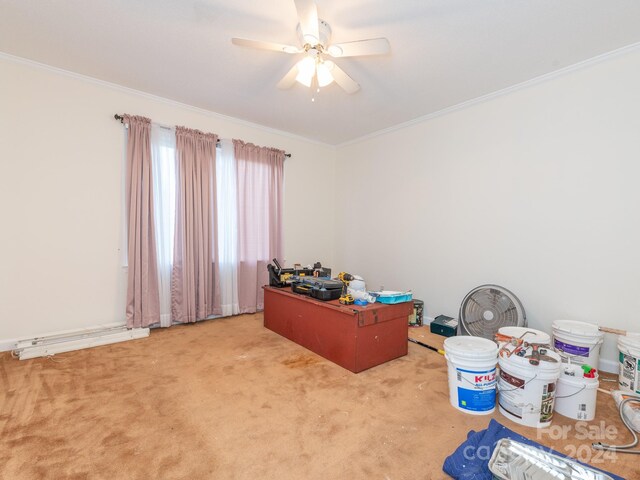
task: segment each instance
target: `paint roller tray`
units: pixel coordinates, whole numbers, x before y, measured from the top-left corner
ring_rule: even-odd
[[[400,303],[407,302],[412,300],[412,292],[404,292],[392,291],[382,290],[384,291],[372,292],[367,292],[371,295],[376,298],[376,302],[384,304],[395,304]]]

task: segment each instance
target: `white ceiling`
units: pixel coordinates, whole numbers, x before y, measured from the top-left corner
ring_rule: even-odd
[[[318,16],[331,24],[334,43],[385,36],[391,42],[391,53],[385,56],[336,59],[337,63],[361,85],[361,91],[349,96],[333,83],[311,101],[312,91],[298,84],[286,92],[276,89],[277,81],[302,57],[231,45],[231,36],[298,45],[295,31],[297,19],[293,0],[68,0],[62,1],[0,0],[0,51],[295,134],[330,144],[338,144],[408,121],[640,41],[640,0],[317,0]]]

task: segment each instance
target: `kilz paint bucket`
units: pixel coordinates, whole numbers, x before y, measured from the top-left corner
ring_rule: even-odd
[[[550,425],[553,415],[556,385],[560,372],[561,360],[559,355],[546,349],[538,365],[533,365],[529,358],[513,354],[509,356],[506,352],[500,355],[498,360],[500,369],[497,385],[498,389],[498,403],[500,412],[505,416],[515,422],[529,427],[543,428]]]
[[[599,368],[599,363],[600,349],[603,342],[604,333],[600,332],[597,325],[585,322],[570,320],[557,320],[553,322],[553,346],[555,351],[562,357],[565,362],[570,359],[572,363],[587,364],[595,368]]]
[[[620,363],[619,378],[619,388],[628,392],[640,393],[640,334],[631,333],[624,336],[618,336],[619,361]]]
[[[496,369],[498,348],[495,342],[481,337],[464,336],[448,337],[444,343],[444,350],[448,365],[448,377],[451,405],[460,411],[475,415],[491,414],[495,410],[496,398]]]
[[[577,420],[590,421],[595,418],[596,408],[597,390],[599,386],[599,380],[597,371],[588,366],[570,365],[562,365],[561,371],[556,388],[556,397],[554,410],[561,415]]]

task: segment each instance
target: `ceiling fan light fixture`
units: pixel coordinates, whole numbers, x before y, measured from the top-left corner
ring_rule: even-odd
[[[299,61],[297,65],[298,73],[296,77],[296,81],[310,88],[311,83],[316,71],[316,67],[315,60],[308,56],[303,59]]]
[[[317,75],[318,83],[319,87],[324,87],[332,83],[334,79],[331,73],[331,70],[333,66],[332,62],[324,62],[317,65]]]
[[[296,77],[296,81],[301,84],[307,87],[310,87],[312,82],[313,76],[304,76],[299,73]]]
[[[232,38],[232,43],[237,46],[256,48],[290,54],[304,54],[305,58],[291,67],[277,85],[278,89],[289,89],[297,82],[309,88],[318,89],[335,82],[338,86],[348,94],[353,94],[360,90],[360,85],[353,79],[338,65],[324,59],[330,57],[340,58],[373,55],[383,55],[389,53],[390,49],[389,41],[385,38],[372,38],[335,44],[331,44],[332,31],[329,23],[322,19],[318,18],[316,0],[294,0],[298,21],[296,31],[299,47],[272,42],[259,41],[240,38]]]
[[[299,73],[305,76],[312,76],[315,72],[315,68],[316,64],[315,60],[311,57],[307,56],[298,62],[297,66]]]

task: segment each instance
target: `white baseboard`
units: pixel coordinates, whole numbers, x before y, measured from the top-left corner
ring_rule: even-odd
[[[22,342],[19,342],[16,349],[17,357],[21,360],[50,356],[56,354],[111,344],[148,337],[150,332],[148,328],[136,328],[128,329],[125,325],[106,329],[99,329],[91,331],[82,331],[78,333],[70,335],[60,335],[36,338]]]
[[[603,359],[601,358],[599,361],[599,367],[600,371],[618,374],[619,372],[619,362],[613,360]]]
[[[27,337],[23,337],[11,339],[0,339],[0,352],[9,351],[14,350],[19,342],[22,342],[34,338],[64,335],[69,335],[78,334],[87,331],[104,328],[104,329],[127,325],[126,322],[112,322],[110,323],[94,325],[76,329],[61,330],[53,332],[47,332]]]
[[[0,340],[0,352],[2,352],[9,351],[14,349],[19,339],[2,339],[4,340]]]
[[[429,326],[430,324],[434,319],[433,317],[423,316],[423,325],[425,326]]]

